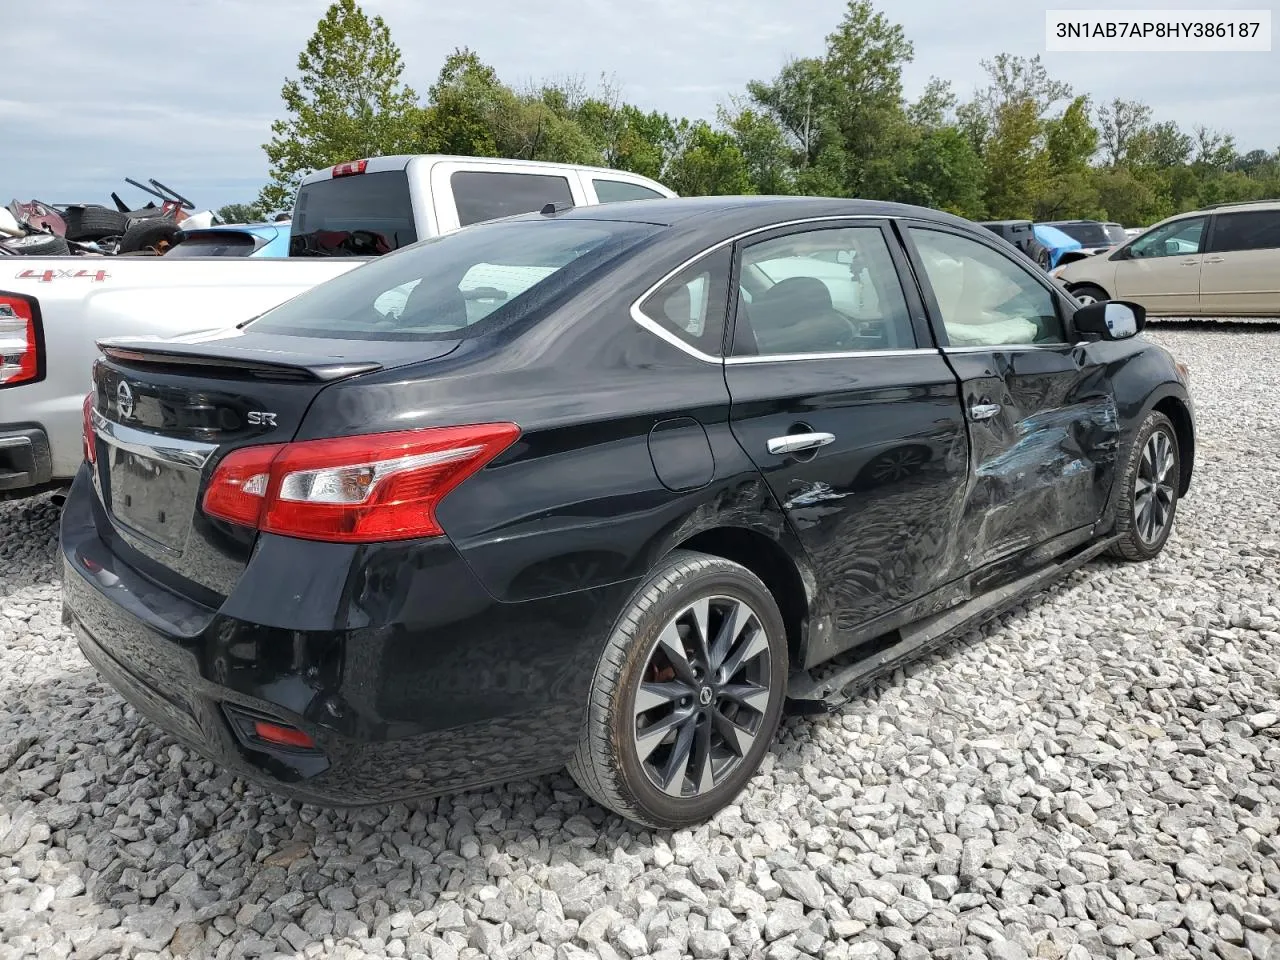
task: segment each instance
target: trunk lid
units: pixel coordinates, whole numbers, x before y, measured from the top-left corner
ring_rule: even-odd
[[[215,607],[231,591],[248,561],[257,532],[205,516],[200,506],[215,465],[230,451],[247,445],[286,443],[294,438],[308,408],[319,392],[332,383],[390,367],[445,356],[458,345],[451,341],[415,343],[411,355],[403,343],[341,340],[224,331],[172,340],[111,340],[98,343],[103,355],[93,369],[94,482],[102,507],[101,532],[126,559],[144,573],[191,598]]]

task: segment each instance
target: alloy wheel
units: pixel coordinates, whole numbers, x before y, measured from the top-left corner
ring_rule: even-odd
[[[1149,437],[1144,447],[1136,475],[1133,506],[1135,528],[1142,541],[1149,544],[1158,540],[1172,516],[1175,492],[1173,472],[1174,460],[1172,440],[1164,430],[1157,429]]]
[[[669,796],[685,799],[704,795],[728,778],[750,751],[764,727],[766,713],[776,692],[771,689],[770,645],[759,615],[745,601],[725,595],[699,598],[667,622],[650,650],[634,700],[633,731],[635,752],[649,782]]]

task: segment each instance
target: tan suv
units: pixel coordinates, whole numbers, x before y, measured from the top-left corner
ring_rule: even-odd
[[[1117,248],[1055,269],[1052,275],[1082,303],[1116,298],[1143,304],[1149,314],[1171,316],[1280,316],[1280,200],[1245,203],[1219,204],[1164,220]]]

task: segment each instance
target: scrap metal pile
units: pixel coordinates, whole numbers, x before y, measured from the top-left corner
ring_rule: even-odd
[[[49,204],[35,199],[25,203],[14,200],[6,207],[0,207],[0,255],[52,256],[71,255],[102,256],[127,255],[162,255],[181,238],[182,227],[208,226],[214,219],[211,212],[191,213],[195,206],[186,198],[154,179],[148,179],[147,185],[126,177],[127,183],[155,198],[142,207],[131,208],[114,191],[111,195],[113,207],[97,204]]]

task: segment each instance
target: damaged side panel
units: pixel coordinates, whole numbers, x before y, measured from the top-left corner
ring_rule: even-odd
[[[960,536],[968,551],[961,566],[970,571],[1068,532],[1092,526],[1104,512],[1114,481],[1120,436],[1117,408],[1099,366],[1092,364],[1084,347],[995,349],[989,352],[958,352],[948,356],[961,381],[969,418],[971,473]]]

